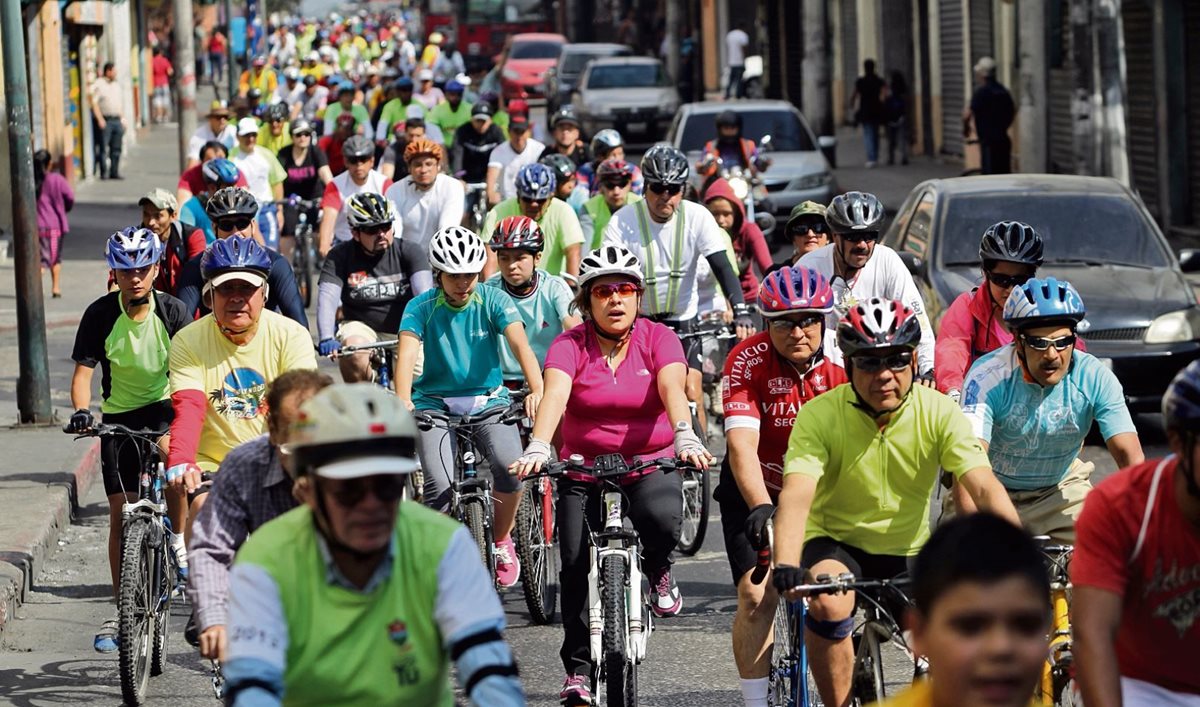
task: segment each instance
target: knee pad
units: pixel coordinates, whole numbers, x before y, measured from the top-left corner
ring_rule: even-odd
[[[842,620],[830,621],[816,620],[810,612],[805,615],[805,626],[818,636],[827,640],[841,640],[850,636],[853,631],[854,622],[853,615]]]

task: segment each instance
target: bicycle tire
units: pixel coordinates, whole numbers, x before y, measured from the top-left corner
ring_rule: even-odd
[[[166,534],[168,528],[163,527],[165,545],[157,551],[159,571],[159,594],[162,598],[162,602],[155,614],[155,632],[152,647],[150,673],[152,677],[160,675],[165,671],[167,663],[167,647],[169,643],[171,601],[175,591],[178,568],[173,551],[169,549],[169,538]]]
[[[627,671],[631,663],[627,654],[627,635],[628,629],[627,610],[628,574],[624,557],[615,553],[603,557],[601,569],[601,593],[603,617],[602,651],[604,667],[604,684],[608,707],[631,707],[637,700],[630,701],[627,692],[629,685]]]
[[[123,530],[118,608],[119,638],[118,665],[122,695],[126,705],[141,705],[145,698],[150,672],[150,656],[154,630],[152,573],[151,558],[154,549],[150,547],[150,523],[148,519],[136,518],[126,523]]]
[[[472,538],[475,542],[484,566],[488,569],[491,577],[495,578],[494,561],[491,550],[491,544],[487,536],[484,509],[481,501],[472,499],[464,503],[462,510],[462,521],[467,527]]]
[[[683,483],[683,507],[680,537],[676,547],[680,553],[687,556],[693,556],[700,550],[706,535],[711,499],[710,485],[711,481],[707,470],[685,469],[679,472]]]
[[[800,707],[797,698],[798,693],[796,689],[795,657],[799,651],[794,642],[791,619],[787,605],[787,600],[781,597],[778,602],[773,622],[773,641],[771,662],[769,670],[768,703],[771,707]]]
[[[886,697],[882,672],[882,662],[879,639],[873,629],[874,623],[868,622],[863,628],[856,652],[853,676],[851,705],[866,707]]]
[[[1065,666],[1061,666],[1054,669],[1052,676],[1054,688],[1053,694],[1055,707],[1076,707],[1079,703],[1075,700],[1076,690],[1075,680],[1071,677],[1069,668]]]
[[[545,625],[553,623],[558,593],[558,554],[556,546],[557,529],[555,524],[553,490],[544,479],[535,479],[527,482],[518,508],[516,520],[516,532],[517,549],[522,568],[521,580],[526,604],[534,624]],[[545,536],[546,509],[549,509],[550,538]],[[546,498],[544,491],[550,491],[550,498]]]
[[[306,223],[302,232],[298,232],[296,237],[295,250],[293,256],[293,267],[303,304],[306,309],[311,306],[314,275],[314,266],[311,256],[311,245],[312,229]]]

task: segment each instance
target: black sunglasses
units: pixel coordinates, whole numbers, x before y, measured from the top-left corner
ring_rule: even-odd
[[[358,227],[353,229],[361,233],[369,235],[377,235],[386,232],[392,228],[393,223],[389,222],[388,223],[378,224],[367,226]]]
[[[1024,285],[1032,276],[1027,274],[1011,275],[1006,275],[987,271],[987,277],[990,282],[1004,289]]]
[[[246,217],[247,218],[227,219],[221,219],[216,222],[217,229],[228,231],[239,231],[248,228],[254,220],[252,218]]]
[[[344,508],[352,508],[360,503],[369,491],[382,503],[393,503],[398,501],[402,498],[405,487],[405,479],[403,475],[388,474],[369,477],[345,480],[335,489],[330,489],[330,495],[338,505]]]
[[[866,355],[856,355],[851,359],[855,368],[867,373],[877,373],[885,367],[896,372],[902,371],[911,367],[913,358],[912,352],[905,351],[895,353],[885,357]]]
[[[849,242],[856,243],[868,241],[877,241],[879,237],[879,232],[873,231],[862,231],[860,232],[849,232],[840,234],[843,239]]]
[[[348,164],[359,164],[373,161],[373,158],[370,156],[364,156],[360,157],[346,157],[344,161]]]
[[[626,188],[632,183],[630,178],[625,179],[617,180],[612,180],[610,179],[601,181],[599,185],[603,188]]]
[[[549,198],[545,198],[541,199],[519,196],[520,201],[532,205],[539,205],[548,201],[549,201]]]
[[[680,193],[683,189],[683,185],[656,183],[647,184],[647,189],[653,193],[658,195],[667,194],[670,196],[674,196]]]
[[[1074,334],[1054,338],[1042,337],[1032,337],[1024,335],[1020,337],[1025,344],[1031,348],[1038,351],[1046,351],[1052,346],[1058,351],[1062,351],[1076,344],[1077,336]]]
[[[770,327],[778,331],[790,332],[797,327],[804,329],[820,324],[825,318],[820,315],[810,315],[799,317],[788,317],[772,318],[768,320]]]
[[[796,224],[789,229],[789,234],[793,236],[799,236],[806,235],[809,230],[817,234],[823,235],[829,233],[828,225],[824,222],[814,222],[809,224],[801,223]]]

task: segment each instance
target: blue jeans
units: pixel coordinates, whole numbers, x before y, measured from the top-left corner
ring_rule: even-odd
[[[101,130],[98,145],[98,168],[101,178],[119,177],[119,163],[123,145],[124,128],[119,116],[105,116],[105,125]]]
[[[740,66],[730,66],[730,73],[725,95],[726,100],[731,97],[741,98],[745,97],[744,87],[742,79],[745,71],[744,65]]]
[[[878,161],[879,140],[879,124],[871,122],[863,122],[862,127],[864,136],[864,140],[867,162],[874,163]]]

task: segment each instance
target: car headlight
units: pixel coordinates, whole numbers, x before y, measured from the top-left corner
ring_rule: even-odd
[[[814,189],[826,186],[832,183],[833,179],[831,173],[825,172],[806,176],[795,179],[792,184],[792,190],[801,190]]]
[[[512,81],[516,81],[521,78],[520,74],[516,71],[508,68],[505,68],[502,72],[502,76],[507,79]]]
[[[743,177],[739,176],[735,176],[728,179],[729,184],[736,198],[740,201],[744,201],[750,190],[750,183]]]
[[[1167,313],[1154,319],[1148,327],[1143,341],[1148,344],[1159,344],[1183,342],[1192,340],[1196,338],[1196,332],[1200,330],[1200,312],[1196,306],[1190,308]]]

